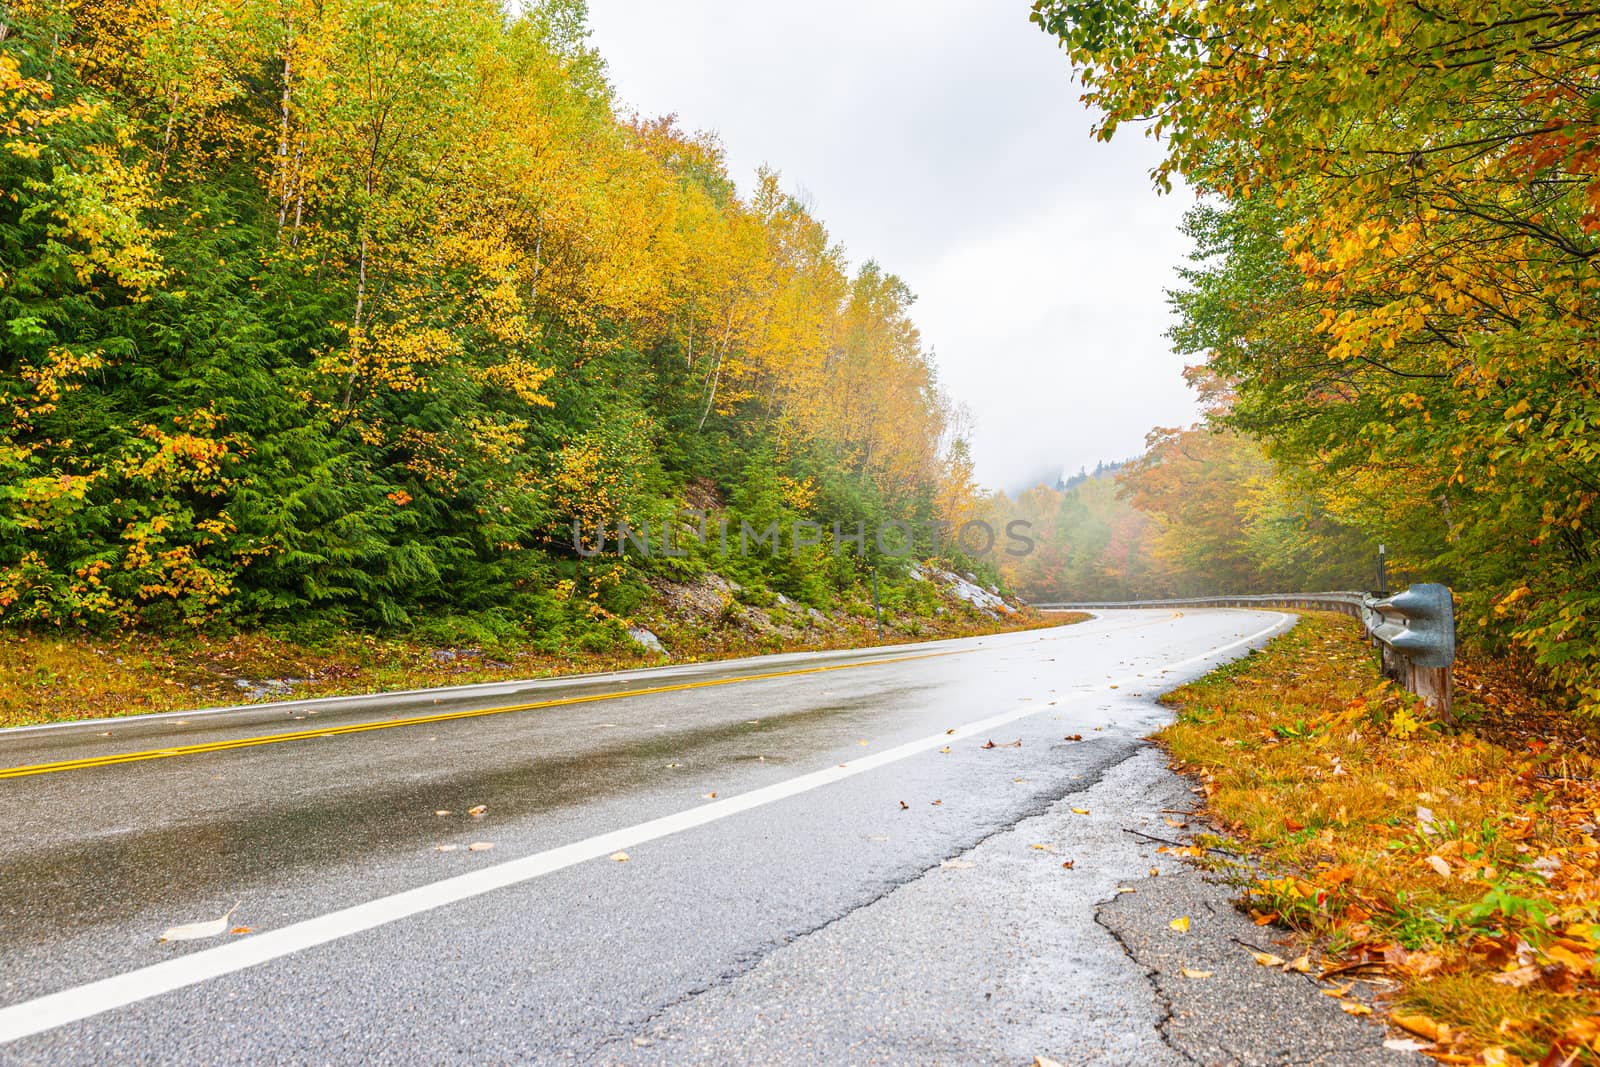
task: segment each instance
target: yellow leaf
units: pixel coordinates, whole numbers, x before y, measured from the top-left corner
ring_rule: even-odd
[[[1182,916],[1173,920],[1169,924],[1170,928],[1185,934],[1189,931],[1190,925],[1190,920],[1188,916]]]
[[[1255,961],[1262,966],[1277,967],[1281,967],[1285,962],[1282,958],[1270,953],[1264,952],[1254,952],[1252,954]]]
[[[1191,969],[1185,966],[1181,966],[1180,971],[1183,977],[1190,979],[1202,979],[1212,977],[1214,972],[1208,971]]]

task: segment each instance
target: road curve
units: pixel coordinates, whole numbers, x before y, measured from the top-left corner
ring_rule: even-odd
[[[750,1033],[812,999],[817,1057],[965,1063],[1021,1054],[1050,1035],[1118,1062],[1155,1062],[1129,1026],[1152,1028],[1151,1006],[1129,996],[1065,1022],[1043,1006],[1085,995],[1044,987],[1026,952],[994,957],[970,925],[944,927],[934,873],[965,870],[962,858],[1078,793],[1131,812],[1149,800],[1129,776],[1143,736],[1164,717],[1152,696],[1266,640],[1293,620],[1271,611],[1111,612],[1071,627],[893,648],[759,658],[719,664],[0,732],[0,782],[13,828],[0,842],[0,1063],[459,1063],[788,1060]],[[907,1009],[903,976],[858,974],[821,950],[880,961],[930,939],[972,952],[918,950],[933,989],[990,991],[931,1011]],[[1040,913],[1025,920],[1063,939],[1108,989],[1136,974],[1102,929],[1071,930]],[[1016,880],[995,877],[979,902],[993,901],[984,927],[1024,921]],[[772,987],[774,959],[809,948],[819,954],[810,981]],[[223,936],[160,943],[165,928],[220,917],[236,904]],[[996,989],[1022,1008],[959,1033],[960,1012],[993,1012]],[[733,994],[762,988],[777,1008],[756,1010]],[[1085,876],[1080,897],[1110,892]],[[1086,818],[1083,845],[1105,830]]]

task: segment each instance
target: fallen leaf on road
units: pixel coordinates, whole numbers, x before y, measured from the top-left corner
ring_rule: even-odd
[[[1149,869],[1149,877],[1155,877],[1159,876],[1160,871],[1158,866],[1151,866]]]
[[[1175,819],[1171,817],[1165,817],[1164,821],[1167,826],[1174,828],[1187,828],[1187,821],[1180,819]]]
[[[494,843],[488,842],[474,842],[467,846],[469,851],[485,851],[493,849],[495,847]]]
[[[1357,1016],[1370,1015],[1373,1010],[1367,1005],[1351,1001],[1341,1001],[1340,1008],[1348,1014]]]
[[[435,851],[444,852],[457,850],[458,846],[454,844],[440,844],[435,847]]]
[[[980,747],[983,749],[992,749],[997,747],[992,740],[988,740]]]
[[[1074,813],[1084,815],[1089,815],[1091,809],[1075,807],[1071,809]]]
[[[1136,888],[1125,886],[1118,886],[1115,891],[1116,894],[1131,894],[1137,892]]]
[[[252,933],[253,929],[246,926],[238,926],[233,928],[229,931],[230,935],[243,935]]]
[[[1287,972],[1310,973],[1312,966],[1308,955],[1304,955],[1283,965],[1283,970]]]
[[[1036,1056],[1031,1067],[1064,1067],[1061,1063],[1048,1057],[1042,1056]]]
[[[939,750],[941,754],[948,754],[952,751],[949,745],[944,746]]]
[[[1186,934],[1189,930],[1190,926],[1190,920],[1188,916],[1182,916],[1173,920],[1169,923],[1169,927],[1180,933]]]
[[[970,869],[976,866],[972,861],[957,859],[948,859],[941,862],[940,866],[944,868],[955,869]]]
[[[480,804],[468,809],[468,814],[474,818],[483,816],[487,810],[487,806]]]
[[[713,800],[717,798],[718,794],[714,791],[703,794],[703,799]]]
[[[1348,995],[1355,983],[1353,981],[1336,988],[1321,990],[1322,995],[1335,998],[1342,998]]]
[[[624,851],[619,851],[612,854],[609,858],[616,862],[626,862],[630,860],[629,854]]]
[[[1252,954],[1255,961],[1262,966],[1275,967],[1281,967],[1285,962],[1282,958],[1270,953],[1264,952],[1253,952]]]
[[[869,744],[868,740],[862,739],[857,742],[859,746],[868,746]]]
[[[906,801],[900,800],[899,805],[901,810],[909,810],[909,806]]]
[[[1185,966],[1180,966],[1180,971],[1183,977],[1191,979],[1202,979],[1212,977],[1214,972],[1208,971],[1191,969]]]
[[[1067,741],[1082,741],[1082,734],[1073,734],[1071,735],[1066,735],[1063,739]]]
[[[1068,859],[1063,862],[1061,866],[1065,869],[1073,869],[1075,865],[1075,859]]]
[[[931,802],[932,806],[942,806],[942,799],[937,799]]]
[[[1053,846],[1048,844],[1031,844],[1029,849],[1050,852],[1054,851]]]
[[[948,735],[951,735],[957,732],[953,727],[952,729],[948,729],[944,732]]]
[[[226,932],[230,927],[230,920],[232,915],[242,902],[237,902],[221,918],[211,921],[180,925],[167,929],[159,938],[160,942],[195,940],[218,936]]]
[[[1111,689],[1116,689],[1120,688],[1118,685],[1114,684],[1111,685],[1107,687]]]
[[[434,814],[437,816],[447,816],[453,813],[450,810],[446,809],[435,810]]]

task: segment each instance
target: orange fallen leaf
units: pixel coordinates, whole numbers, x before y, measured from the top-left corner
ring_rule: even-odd
[[[1408,1014],[1392,1013],[1389,1018],[1391,1023],[1401,1029],[1434,1042],[1448,1042],[1451,1035],[1451,1027],[1422,1014]]]
[[[487,806],[480,804],[468,809],[468,815],[475,818],[480,817],[486,814]]]
[[[252,933],[253,929],[246,926],[237,926],[228,931],[232,935],[243,935]]]
[[[1262,966],[1275,967],[1281,967],[1285,962],[1282,958],[1267,952],[1253,952],[1252,955],[1255,961]]]
[[[1342,1001],[1339,1006],[1348,1014],[1360,1016],[1372,1014],[1372,1009],[1367,1005],[1351,1001]]]

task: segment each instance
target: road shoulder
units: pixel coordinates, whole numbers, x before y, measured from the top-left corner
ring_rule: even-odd
[[[1023,819],[874,901],[805,936],[768,951],[749,967],[661,1010],[635,1033],[620,1035],[602,1058],[612,1063],[808,1062],[1029,1063],[1038,1055],[1065,1064],[1305,1063],[1356,1064],[1407,1062],[1382,1048],[1383,1029],[1348,1016],[1296,975],[1266,972],[1228,938],[1250,923],[1231,909],[1231,891],[1125,830],[1163,833],[1163,810],[1191,802],[1189,783],[1170,772],[1160,751],[1142,744],[1126,759],[1039,815]],[[1215,976],[1205,981],[1181,979],[1179,966],[1203,963]],[[1178,913],[1192,916],[1188,934],[1169,925]],[[1252,1043],[1251,1030],[1268,1036],[1270,1047]]]

